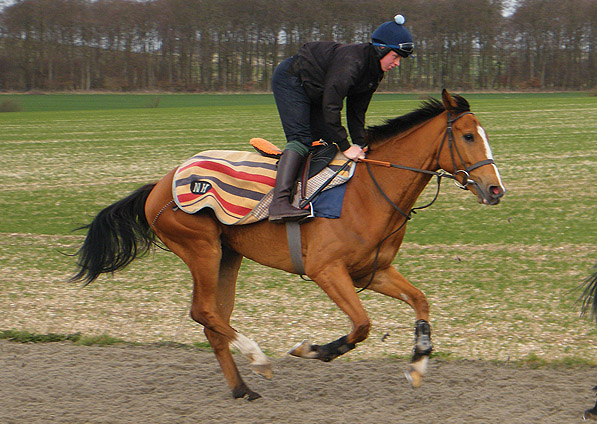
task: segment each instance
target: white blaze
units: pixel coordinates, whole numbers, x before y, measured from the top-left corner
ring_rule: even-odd
[[[479,125],[478,124],[477,130],[483,141],[486,157],[490,159],[493,159],[493,157],[491,149],[489,144],[487,135],[484,129],[484,128]],[[495,164],[491,164],[498,178],[499,184],[503,191],[505,191],[505,188],[502,182],[500,174],[498,169],[496,165]]]

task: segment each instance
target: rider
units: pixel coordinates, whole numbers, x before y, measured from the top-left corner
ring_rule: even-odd
[[[287,141],[286,146],[279,161],[274,195],[269,211],[269,220],[273,222],[296,221],[310,215],[308,211],[295,208],[291,204],[290,194],[299,170],[314,140],[324,139],[329,143],[335,143],[348,159],[356,161],[365,157],[363,149],[365,142],[365,114],[371,100],[385,72],[400,65],[400,60],[412,54],[414,47],[412,36],[404,26],[404,16],[396,15],[394,20],[383,23],[372,33],[372,43],[344,44],[324,41],[307,43],[301,47],[298,53],[279,64],[272,77],[272,89]],[[347,126],[354,144],[349,144],[347,132],[340,119],[345,97]]]

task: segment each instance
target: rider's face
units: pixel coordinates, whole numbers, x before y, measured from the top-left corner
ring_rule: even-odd
[[[389,53],[385,55],[381,60],[380,58],[380,63],[382,71],[386,72],[400,65],[401,57],[396,52],[392,51],[389,52]]]

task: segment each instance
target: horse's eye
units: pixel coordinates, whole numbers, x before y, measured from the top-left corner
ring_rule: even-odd
[[[464,134],[463,137],[467,142],[473,142],[474,140],[474,135],[470,133],[466,133],[468,134]]]

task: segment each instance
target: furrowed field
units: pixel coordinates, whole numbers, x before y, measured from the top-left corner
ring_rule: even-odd
[[[87,223],[104,207],[121,198],[140,185],[155,181],[199,150],[214,149],[250,150],[249,138],[259,136],[282,146],[283,134],[271,95],[97,95],[0,95],[0,101],[20,105],[21,112],[0,113],[1,192],[0,203],[0,330],[99,336],[103,334],[133,342],[206,343],[201,327],[188,318],[191,284],[187,268],[175,255],[158,249],[115,276],[106,276],[85,288],[66,282],[75,270],[75,259],[61,253],[74,254],[84,235],[72,229]],[[498,207],[479,206],[473,195],[445,181],[437,204],[415,216],[394,265],[429,298],[436,356],[487,360],[597,364],[597,330],[595,324],[579,317],[578,288],[597,261],[596,185],[597,159],[597,98],[582,94],[465,94],[489,135],[493,152],[508,192]],[[245,260],[240,277],[233,326],[258,342],[267,353],[279,357],[305,337],[317,343],[326,343],[348,333],[349,321],[314,283]],[[411,352],[414,315],[407,304],[364,291],[360,296],[374,323],[370,338],[344,358],[406,357]],[[422,98],[417,95],[376,94],[369,110],[368,125],[415,110]],[[433,182],[419,203],[431,197],[434,187]]]

